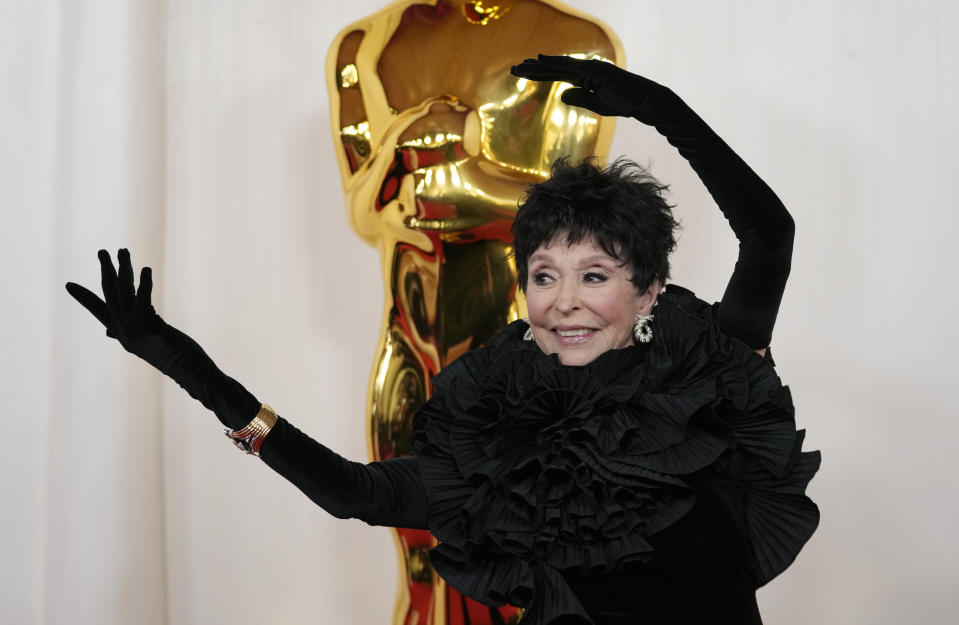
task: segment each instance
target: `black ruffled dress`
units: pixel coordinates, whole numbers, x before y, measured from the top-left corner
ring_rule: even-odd
[[[412,436],[415,456],[365,464],[346,461],[281,419],[264,442],[261,458],[333,515],[362,519],[371,524],[429,528],[441,542],[430,554],[434,567],[455,589],[490,606],[508,602],[526,609],[522,625],[759,624],[754,591],[786,569],[818,525],[818,508],[803,494],[820,461],[818,452],[801,452],[803,432],[796,430],[791,395],[777,377],[771,356],[761,357],[750,346],[768,346],[791,262],[793,221],[774,192],[673,92],[646,79],[606,67],[605,87],[590,78],[593,89],[626,90],[632,116],[656,128],[687,159],[716,201],[740,242],[740,255],[721,304],[708,305],[685,289],[671,285],[658,297],[652,342],[605,353],[584,367],[564,366],[523,338],[525,322],[514,322],[486,345],[457,359],[434,378],[435,393],[415,417]]]
[[[750,346],[767,346],[790,267],[793,221],[775,194],[680,98],[658,84],[600,63],[588,84],[626,90],[638,120],[655,126],[690,163],[717,202],[740,241],[740,256],[721,305],[708,305],[683,288],[671,285],[658,297],[652,342],[604,353],[587,366],[566,366],[523,338],[525,322],[514,322],[483,347],[465,354],[435,376],[435,395],[417,412],[412,433],[415,456],[364,464],[345,460],[280,417],[260,449],[261,459],[334,516],[358,518],[371,524],[430,529],[441,542],[430,554],[434,567],[455,589],[491,606],[508,602],[526,609],[522,625],[590,623],[597,625],[760,623],[754,590],[785,570],[816,528],[819,511],[803,492],[819,465],[819,453],[804,453],[789,392],[778,380],[771,357],[759,357]],[[105,252],[101,252],[105,301],[72,282],[67,289],[105,325],[109,336],[126,336],[125,346],[171,377],[235,431],[249,423],[262,404],[243,387],[220,371],[197,343],[161,320],[149,303],[150,274],[145,272],[132,314],[123,307],[133,300],[132,268],[126,254],[118,276]]]
[[[566,366],[521,337],[528,326],[520,320],[510,325],[485,347],[463,355],[434,378],[435,394],[417,414],[412,435],[418,466],[429,502],[429,528],[442,543],[431,551],[431,561],[441,576],[462,593],[493,606],[506,602],[526,608],[524,625],[571,623],[619,624],[760,623],[754,591],[788,567],[818,525],[818,509],[803,492],[820,464],[819,452],[801,452],[803,432],[796,430],[790,390],[781,384],[771,361],[717,329],[718,304],[710,306],[685,289],[671,284],[657,301],[653,341],[605,353],[586,366]]]

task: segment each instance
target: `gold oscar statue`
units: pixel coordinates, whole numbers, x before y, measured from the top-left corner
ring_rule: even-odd
[[[610,29],[576,10],[545,0],[499,0],[495,2],[455,0],[400,0],[342,30],[331,46],[326,67],[334,140],[352,227],[363,240],[380,249],[386,298],[379,344],[369,387],[369,449],[372,460],[408,455],[412,416],[431,394],[430,379],[453,359],[487,341],[526,309],[511,258],[510,224],[525,186],[546,178],[552,160],[568,155],[575,159],[608,152],[614,121],[562,104],[559,95],[567,85],[534,83],[511,76],[508,67],[540,52],[623,62],[622,46]],[[427,551],[436,543],[428,531],[401,529],[395,531],[402,570],[393,625],[491,625],[518,621],[520,611],[511,607],[493,609],[469,600],[444,584],[429,565]]]

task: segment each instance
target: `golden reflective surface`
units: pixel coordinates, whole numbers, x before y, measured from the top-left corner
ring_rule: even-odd
[[[430,393],[429,378],[465,351],[480,346],[510,321],[524,315],[525,304],[516,285],[515,265],[510,259],[510,227],[517,203],[527,185],[545,178],[551,162],[561,156],[605,155],[612,137],[613,121],[563,104],[558,97],[567,85],[534,83],[510,76],[509,67],[541,52],[624,62],[621,46],[610,30],[589,17],[554,2],[527,0],[413,2],[400,0],[342,30],[332,44],[326,66],[336,150],[352,227],[361,238],[380,250],[386,298],[380,340],[369,389],[370,456],[375,460],[408,455],[411,418]],[[446,587],[430,568],[426,552],[434,542],[428,532],[399,529],[396,534],[402,575],[395,619],[396,625],[444,625],[516,622],[520,614],[513,608],[495,611],[468,600]]]

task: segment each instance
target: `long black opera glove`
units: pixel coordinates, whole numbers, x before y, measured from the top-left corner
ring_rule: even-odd
[[[226,427],[237,430],[247,425],[258,413],[261,403],[238,382],[223,373],[193,339],[163,321],[151,304],[152,272],[148,266],[141,269],[139,288],[134,289],[132,265],[129,252],[122,248],[118,253],[118,271],[106,250],[99,250],[103,299],[76,283],[66,283],[66,290],[105,326],[107,336],[117,339],[127,351],[141,358],[172,379],[217,416]],[[323,508],[338,518],[358,518],[372,524],[425,528],[428,509],[427,499],[414,458],[366,464],[348,461],[310,438],[281,418],[266,437],[260,451],[261,458]]]
[[[217,416],[221,423],[232,429],[240,429],[253,420],[260,408],[260,402],[240,384],[220,371],[209,357],[193,339],[163,321],[152,305],[152,271],[150,267],[141,268],[139,289],[134,289],[132,264],[128,250],[122,248],[117,254],[119,270],[115,269],[107,250],[99,250],[103,300],[87,289],[75,283],[66,283],[66,290],[105,326],[107,336],[117,339],[127,351],[141,358],[172,379]]]
[[[538,81],[562,81],[575,85],[562,94],[563,103],[588,109],[604,116],[629,116],[654,127],[686,158],[722,211],[739,241],[739,257],[721,302],[719,320],[721,330],[756,349],[768,347],[790,269],[795,225],[787,210],[777,196],[727,144],[680,98],[668,88],[603,61],[575,59],[571,57],[542,55],[512,67],[512,75]]]
[[[406,457],[363,464],[346,460],[280,418],[264,441],[260,451],[261,457],[266,463],[296,486],[318,505],[336,518],[357,518],[371,525],[427,529],[429,504],[415,457]]]

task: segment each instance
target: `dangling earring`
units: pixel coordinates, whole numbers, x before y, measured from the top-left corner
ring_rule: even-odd
[[[523,336],[523,340],[528,341],[533,341],[534,337],[531,325],[530,325],[528,317],[521,319],[529,326]]]
[[[636,320],[633,329],[633,334],[637,342],[642,343],[647,343],[651,341],[653,333],[649,323],[654,319],[654,315],[649,315],[637,314],[635,318]]]

